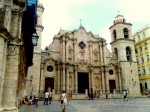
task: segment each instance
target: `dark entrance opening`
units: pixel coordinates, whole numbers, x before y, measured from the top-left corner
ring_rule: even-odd
[[[85,93],[85,89],[88,89],[89,91],[89,78],[88,73],[86,73],[78,72],[78,93]]]
[[[45,78],[45,93],[47,91],[50,86],[51,90],[54,89],[54,78]]]
[[[113,90],[116,89],[116,85],[115,80],[109,80],[109,83],[110,93],[113,93]]]

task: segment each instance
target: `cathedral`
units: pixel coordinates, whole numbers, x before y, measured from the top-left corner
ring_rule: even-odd
[[[110,97],[119,97],[122,93],[123,90],[127,90],[130,96],[139,96],[140,94],[139,79],[137,71],[137,64],[135,55],[134,40],[132,40],[132,23],[127,23],[125,18],[121,15],[117,15],[114,20],[112,26],[110,26],[111,40],[111,52],[108,50],[106,40],[98,35],[95,35],[91,32],[87,32],[85,28],[81,25],[79,28],[72,31],[60,30],[53,38],[53,42],[47,47],[38,54],[41,55],[41,61],[36,61],[36,63],[40,63],[39,75],[32,73],[33,77],[39,80],[33,80],[32,92],[37,94],[42,97],[44,92],[52,90],[55,98],[64,90],[68,93],[72,92],[74,99],[84,99],[89,93],[93,92],[97,98],[104,97],[107,92]],[[36,66],[39,64],[37,64],[32,66]],[[33,71],[32,67],[30,71]],[[32,90],[28,88],[30,92]]]

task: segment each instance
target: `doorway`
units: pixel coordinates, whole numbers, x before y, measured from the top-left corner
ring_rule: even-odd
[[[52,91],[54,88],[54,78],[45,78],[45,92],[48,91],[49,86]]]
[[[113,90],[116,89],[116,85],[115,80],[109,80],[109,83],[110,93],[113,93]]]
[[[89,91],[89,77],[88,73],[86,73],[78,72],[78,93],[85,93],[85,89],[88,89]]]

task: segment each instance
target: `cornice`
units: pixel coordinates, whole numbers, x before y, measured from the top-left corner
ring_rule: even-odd
[[[132,26],[132,24],[130,23],[116,23],[109,27],[109,29],[110,29],[119,24],[128,25]]]
[[[121,38],[117,39],[109,44],[111,44],[111,45],[115,43],[116,42],[121,41],[121,40],[134,42],[134,39],[128,39]]]
[[[44,26],[40,25],[36,25],[36,27],[38,27],[42,29],[43,32]]]
[[[44,12],[45,8],[43,7],[44,6],[40,4],[36,7],[39,8],[41,8]]]

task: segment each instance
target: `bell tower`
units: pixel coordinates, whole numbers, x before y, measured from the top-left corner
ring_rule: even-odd
[[[122,90],[127,90],[130,95],[135,96],[139,96],[140,94],[139,78],[138,75],[137,63],[135,55],[134,40],[132,38],[132,25],[131,23],[127,23],[125,17],[121,15],[117,15],[115,18],[113,25],[109,28],[111,33],[111,45],[113,56],[120,65],[121,69],[121,76]]]

